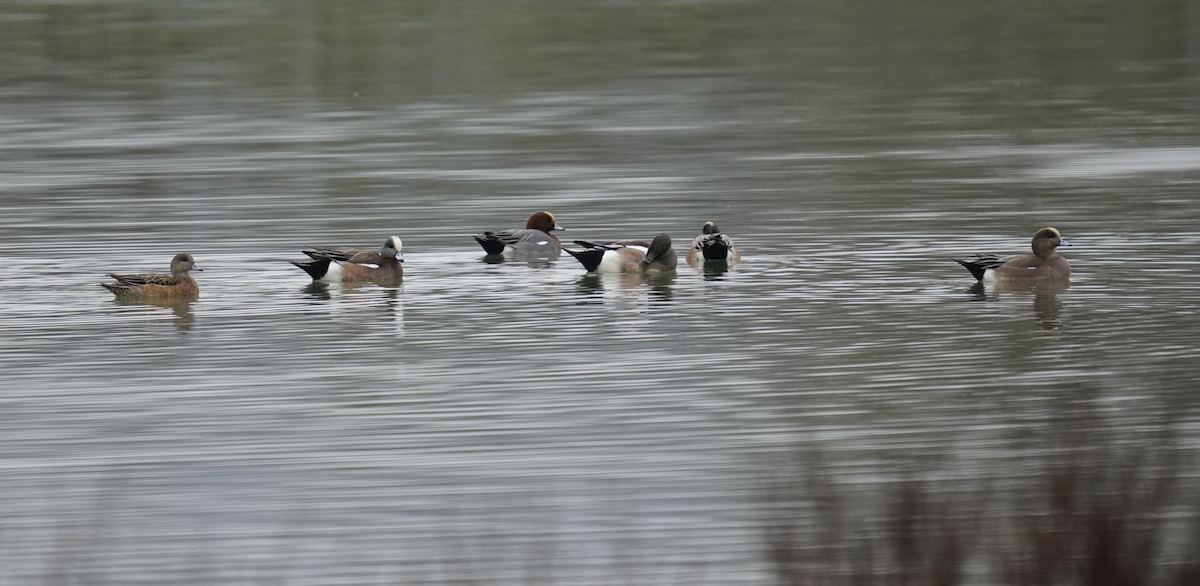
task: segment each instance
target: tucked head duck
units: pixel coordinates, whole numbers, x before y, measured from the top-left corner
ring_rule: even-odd
[[[557,224],[553,215],[546,211],[534,213],[528,220],[525,229],[498,231],[488,231],[474,237],[488,255],[503,255],[515,258],[540,259],[554,259],[561,255],[561,242],[551,232],[565,229]]]
[[[337,281],[370,281],[383,282],[400,280],[403,275],[402,240],[396,236],[391,236],[385,240],[379,252],[348,249],[315,247],[302,251],[313,260],[306,262],[292,262],[310,275],[314,280]]]
[[[735,247],[731,238],[720,230],[715,223],[710,221],[705,223],[702,228],[702,234],[694,239],[691,246],[686,255],[686,259],[689,264],[696,264],[706,261],[722,261],[731,263],[740,261],[740,254]]]
[[[171,265],[171,275],[151,274],[108,274],[117,281],[113,283],[101,283],[102,286],[120,297],[157,298],[193,298],[198,296],[198,283],[188,274],[190,270],[203,271],[195,263],[194,258],[189,253],[181,253],[172,258]]]
[[[970,271],[977,280],[989,282],[994,281],[1047,281],[1068,280],[1071,272],[1070,266],[1066,259],[1057,254],[1056,247],[1070,245],[1055,228],[1048,227],[1037,231],[1032,240],[1033,255],[1012,255],[1008,256],[986,255],[975,255],[969,259],[953,259]]]
[[[612,272],[616,273],[649,272],[663,272],[677,270],[677,254],[673,248],[670,236],[666,234],[660,234],[651,242],[628,240],[607,242],[575,241],[586,249],[582,251],[566,250],[574,257],[590,272]]]

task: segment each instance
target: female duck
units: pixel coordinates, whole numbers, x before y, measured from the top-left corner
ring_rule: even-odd
[[[198,283],[188,274],[190,270],[203,271],[195,263],[194,258],[189,253],[181,253],[172,258],[171,265],[171,275],[153,274],[108,274],[117,281],[113,283],[101,283],[101,285],[119,297],[125,298],[188,299],[198,297]]]

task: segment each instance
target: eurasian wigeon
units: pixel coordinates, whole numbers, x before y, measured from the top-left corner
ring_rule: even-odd
[[[686,255],[686,259],[689,264],[698,264],[705,261],[721,261],[732,263],[740,261],[740,254],[735,247],[731,238],[726,234],[722,233],[715,223],[710,221],[705,223],[702,228],[702,234],[694,239],[690,248]]]
[[[1059,246],[1070,246],[1055,228],[1049,227],[1040,230],[1033,236],[1032,243],[1033,254],[1004,256],[990,255],[975,255],[970,259],[953,259],[969,270],[976,279],[985,282],[1023,282],[1068,280],[1071,272],[1070,266],[1066,259],[1058,255],[1055,249]]]
[[[588,272],[610,272],[621,273],[644,272],[663,272],[677,270],[677,255],[672,245],[670,235],[660,234],[650,242],[630,240],[607,242],[575,241],[586,249],[582,251],[566,250],[581,263]]]
[[[516,258],[542,258],[555,259],[559,257],[561,252],[561,242],[550,232],[566,230],[557,224],[553,215],[546,211],[534,213],[528,220],[524,230],[487,231],[474,237],[488,255],[504,255]]]
[[[171,275],[153,274],[108,274],[117,281],[113,283],[101,283],[101,285],[119,297],[126,298],[164,298],[181,299],[197,297],[199,289],[196,281],[188,274],[190,270],[203,271],[195,263],[194,258],[189,253],[180,253],[173,257],[171,264]]]
[[[390,236],[384,243],[379,252],[316,247],[302,251],[314,260],[306,262],[292,262],[310,275],[314,280],[337,281],[370,281],[383,282],[400,280],[403,275],[402,240],[396,236]]]

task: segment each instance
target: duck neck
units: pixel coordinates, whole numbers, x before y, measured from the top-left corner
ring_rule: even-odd
[[[1042,243],[1039,247],[1039,243],[1035,242],[1033,248],[1034,254],[1039,258],[1045,260],[1049,260],[1057,256],[1058,256],[1054,246],[1048,243]]]

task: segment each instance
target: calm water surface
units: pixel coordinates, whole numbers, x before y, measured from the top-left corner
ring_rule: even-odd
[[[778,488],[818,480],[866,518],[888,503],[895,481],[918,479],[940,494],[989,502],[984,517],[1011,518],[1020,507],[1009,498],[1072,449],[1119,461],[1168,449],[1177,463],[1163,475],[1193,483],[1200,440],[1200,286],[1199,17],[1184,4],[1138,15],[1078,12],[1070,2],[1038,14],[914,4],[912,13],[764,2],[522,4],[503,12],[475,2],[371,4],[231,2],[164,8],[153,2],[29,3],[0,8],[0,366],[0,578],[4,583],[555,584],[774,584],[781,580],[764,527],[813,495],[780,502]],[[681,252],[707,219],[735,237],[745,260],[725,272],[689,268],[663,279],[590,277],[568,256],[548,264],[485,263],[471,233],[519,226],[536,210],[551,209],[572,239],[646,238],[669,232]],[[1074,272],[1069,288],[983,289],[949,257],[977,252],[1027,252],[1032,232],[1050,224],[1064,232]],[[406,278],[400,287],[316,285],[290,263],[308,245],[376,246],[392,233],[404,238]],[[98,286],[106,272],[165,271],[174,253],[196,256],[201,299],[178,305],[122,304]],[[1196,520],[1194,498],[1171,503],[1174,518]],[[1166,564],[1187,540],[1167,539]]]

